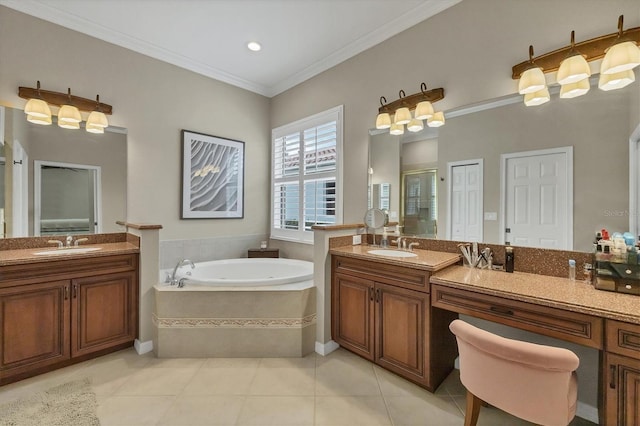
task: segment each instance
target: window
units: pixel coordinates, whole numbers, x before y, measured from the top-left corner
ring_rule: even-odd
[[[312,226],[317,225],[342,223],[341,191],[342,105],[335,108],[272,130],[272,215],[271,238],[302,242],[313,242]]]

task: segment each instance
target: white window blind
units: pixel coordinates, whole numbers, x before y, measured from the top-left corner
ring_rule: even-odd
[[[333,109],[273,130],[272,135],[272,214],[271,238],[305,242],[313,242],[311,226],[319,224],[335,224],[341,222],[340,182],[341,170],[342,124],[342,106]]]

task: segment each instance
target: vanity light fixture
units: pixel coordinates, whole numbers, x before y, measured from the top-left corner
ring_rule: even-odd
[[[37,80],[36,97],[30,98],[25,106],[24,112],[27,114],[27,120],[33,123],[38,124],[47,125],[51,124],[51,111],[46,101],[43,100],[40,91],[40,81]]]
[[[71,96],[71,90],[69,87],[68,92],[68,102],[61,106],[58,112],[58,126],[67,129],[79,129],[79,124],[82,120],[82,117],[77,107],[72,105]]]
[[[112,114],[112,106],[104,103],[100,103],[99,96],[92,100],[71,95],[71,89],[69,88],[66,94],[64,93],[42,90],[40,88],[40,83],[38,80],[36,88],[18,87],[18,96],[24,99],[28,99],[25,109],[28,121],[36,124],[47,125],[51,124],[52,120],[49,105],[59,106],[58,117],[58,126],[67,129],[79,129],[82,118],[80,111],[89,112],[89,116],[85,127],[88,132],[95,133],[104,133],[104,129],[108,126],[107,114]],[[48,115],[41,116],[48,111]]]
[[[529,58],[528,67],[522,74],[519,80],[519,94],[527,94],[540,91],[546,88],[546,79],[542,68],[536,65],[533,59],[534,53],[533,46],[529,45]]]
[[[445,120],[444,113],[442,112],[435,112],[433,116],[427,120],[427,125],[432,128],[439,127],[443,126],[445,124]]]
[[[600,74],[610,75],[630,70],[640,65],[640,47],[638,47],[637,42],[627,35],[623,35],[623,15],[620,15],[618,21],[618,30],[617,37],[612,46],[607,49],[603,60],[601,66]]]
[[[96,108],[89,115],[86,122],[86,127],[87,131],[94,133],[104,133],[90,130],[90,128],[94,130],[97,128],[104,128],[108,127],[108,121],[106,115],[102,111],[100,107],[99,96],[98,94],[96,97]]]
[[[423,119],[432,120],[433,128],[444,124],[444,115],[442,112],[434,113],[433,103],[438,101],[444,98],[444,90],[440,88],[428,90],[425,83],[421,83],[420,92],[406,97],[404,90],[399,90],[399,99],[388,104],[384,95],[380,99],[380,103],[379,112],[376,119],[376,129],[390,129],[390,134],[395,135],[400,135],[404,133],[404,125],[407,124],[407,130],[411,132],[418,132],[424,128]],[[434,114],[440,114],[438,119],[433,120]],[[412,118],[411,110],[415,110]],[[428,121],[426,125],[430,125]]]
[[[636,80],[632,69],[640,64],[640,27],[623,30],[623,16],[618,17],[618,32],[575,43],[575,32],[571,32],[571,45],[534,57],[531,46],[528,60],[512,67],[512,78],[519,80],[519,93],[525,94],[525,104],[529,106],[542,104],[548,101],[548,92],[546,88],[528,93],[521,90],[529,87],[527,81],[529,77],[528,72],[532,67],[533,62],[545,74],[557,71],[557,82],[562,85],[560,98],[570,98],[582,95],[588,91],[590,71],[589,62],[602,59],[600,70],[600,78],[598,86],[601,90],[612,90],[622,88]]]

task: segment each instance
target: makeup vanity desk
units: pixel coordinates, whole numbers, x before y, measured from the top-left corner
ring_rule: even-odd
[[[600,425],[640,426],[640,297],[598,290],[582,281],[573,282],[568,279],[524,273],[508,273],[497,271],[473,269],[455,265],[435,273],[430,278],[432,308],[471,316],[598,349],[600,353],[599,384],[599,407]]]

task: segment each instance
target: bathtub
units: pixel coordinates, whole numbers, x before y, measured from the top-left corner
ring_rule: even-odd
[[[188,265],[179,268],[175,275],[184,282],[182,289],[164,282],[167,275],[173,273],[173,269],[160,271],[160,281],[154,288],[155,303],[152,317],[154,326],[154,351],[159,358],[194,357],[300,357],[313,352],[315,343],[316,303],[316,289],[313,282],[313,263],[288,259],[251,258],[210,261],[196,263],[193,269]]]
[[[313,263],[299,260],[276,258],[241,258],[201,262],[197,263],[195,269],[188,265],[182,266],[176,271],[176,279],[183,279],[184,286],[180,288],[166,284],[165,290],[217,291],[232,288],[238,291],[249,290],[260,290],[260,288],[269,286],[274,288],[264,290],[285,289],[301,289],[313,286]],[[164,280],[173,273],[173,269],[161,270],[160,276]]]

